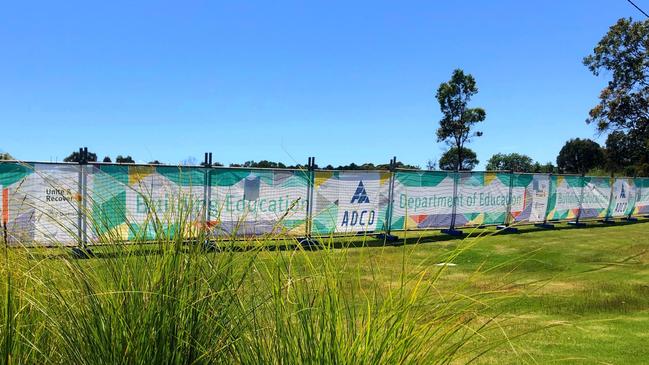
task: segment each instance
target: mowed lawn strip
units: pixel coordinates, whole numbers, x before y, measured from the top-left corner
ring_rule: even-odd
[[[317,259],[318,255],[331,254],[340,256],[341,270],[349,270],[351,276],[368,287],[399,287],[402,272],[417,272],[413,268],[427,268],[427,275],[434,275],[442,263],[448,263],[442,276],[435,284],[438,291],[477,293],[491,290],[511,293],[511,300],[499,301],[485,311],[485,318],[496,315],[509,324],[505,330],[513,334],[533,331],[501,347],[479,359],[478,363],[505,363],[538,362],[643,364],[649,360],[649,277],[649,220],[628,224],[604,225],[593,222],[583,229],[560,224],[553,231],[521,226],[521,234],[501,234],[490,228],[483,230],[464,229],[470,236],[454,240],[433,231],[399,233],[403,246],[385,246],[370,236],[336,239],[320,238],[324,244],[347,247],[329,252],[313,251],[293,261],[297,273],[305,259]],[[103,251],[112,252],[109,248],[96,247],[97,257],[83,264],[100,269],[102,260],[111,259],[102,256]],[[61,249],[33,249],[31,254],[56,256],[62,253]],[[293,240],[253,243],[272,247],[278,244],[290,246]],[[259,253],[258,260],[273,260],[278,251]],[[131,246],[130,250],[141,251],[146,255],[147,247]],[[65,288],[65,277],[56,279]],[[56,265],[56,260],[52,260],[45,265]]]

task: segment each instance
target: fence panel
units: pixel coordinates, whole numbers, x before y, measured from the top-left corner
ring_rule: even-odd
[[[296,170],[232,169],[218,168],[210,171],[210,187],[209,224],[212,228],[213,234],[217,236],[234,235],[287,234],[298,236],[306,235],[309,177],[307,171]]]
[[[521,222],[540,223],[545,221],[548,203],[550,184],[550,176],[546,174],[528,174],[514,173],[513,176],[512,202],[511,211],[513,222]]]
[[[563,220],[574,219],[578,217],[580,205],[582,188],[582,180],[581,176],[565,175],[552,175],[550,179],[550,191],[548,203],[548,209],[547,220]]]
[[[32,164],[4,163],[0,165],[0,190],[2,190],[2,220],[7,230],[7,243],[11,245],[33,244],[44,245],[72,245],[79,242],[81,222],[80,217],[81,187],[79,183],[81,168],[77,165]]]
[[[190,237],[202,226],[204,218],[204,172],[201,168],[170,166],[142,166],[138,165],[128,166],[101,165],[90,168],[87,181],[89,205],[89,227],[91,240],[125,240],[146,240],[162,235],[169,238],[181,233],[185,237]]]
[[[649,215],[649,178],[637,178],[633,180],[636,187],[636,197],[634,206],[633,215]]]
[[[454,173],[443,171],[404,171],[398,170],[395,172],[391,229],[396,230],[443,228],[450,226],[453,212]]]
[[[610,214],[611,179],[607,177],[583,177],[583,193],[581,201],[581,206],[580,219],[596,219],[607,218]]]
[[[510,207],[510,187],[513,183],[511,174],[498,172],[460,172],[458,195],[455,200],[457,204],[455,224],[457,226],[493,225],[507,223],[508,208]],[[516,187],[512,195],[514,198],[511,205],[516,210],[520,212],[524,188]]]
[[[314,206],[312,222],[312,232],[319,235],[330,234],[368,232],[381,231],[386,229],[388,206],[389,185],[391,172],[385,171],[316,171],[314,182]]]
[[[634,179],[630,178],[616,178],[613,185],[613,195],[611,201],[611,217],[620,217],[629,216],[633,211],[635,204],[635,199],[636,199]]]

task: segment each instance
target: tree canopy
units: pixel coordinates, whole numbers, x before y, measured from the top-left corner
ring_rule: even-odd
[[[462,169],[463,163],[468,159],[464,158],[463,153],[470,150],[464,148],[466,143],[470,141],[473,137],[481,136],[482,132],[473,130],[476,124],[485,120],[486,116],[485,110],[481,108],[470,108],[468,105],[474,95],[478,93],[478,89],[474,77],[460,69],[454,70],[450,80],[441,84],[438,89],[436,95],[443,117],[439,122],[440,126],[437,130],[437,141],[440,142],[444,141],[452,147],[445,155],[452,151],[458,154],[451,156],[446,156],[445,162],[450,157],[454,159],[453,169]]]
[[[129,155],[126,156],[118,155],[115,160],[116,163],[135,163],[135,162],[131,156]]]
[[[0,152],[0,160],[14,160],[14,157],[12,156],[8,153],[4,152]]]
[[[567,173],[586,174],[589,170],[601,167],[604,163],[604,153],[599,144],[589,139],[581,139],[578,138],[567,141],[561,150],[557,158],[557,165],[560,173]]]
[[[491,157],[488,161],[486,168],[488,170],[511,170],[519,172],[534,172],[534,167],[532,158],[526,155],[515,153],[504,154],[502,153],[497,153]]]
[[[452,147],[446,152],[442,156],[439,161],[439,168],[442,170],[453,170],[468,171],[473,170],[479,161],[475,152],[468,148],[464,147],[461,152],[462,153],[458,152],[456,147]],[[457,156],[461,156],[462,159],[458,169],[457,160]]]
[[[80,162],[81,158],[81,156],[78,151],[74,151],[62,161],[67,162]],[[88,152],[88,162],[96,162],[97,160],[97,155],[96,153]]]
[[[639,21],[624,18],[619,20],[609,30],[594,48],[593,53],[584,58],[583,63],[596,77],[601,74],[612,75],[606,86],[601,92],[598,104],[590,110],[587,123],[595,124],[599,132],[618,131],[607,142],[607,149],[610,156],[621,159],[608,161],[607,168],[618,170],[631,168],[640,173],[649,173],[649,20]]]

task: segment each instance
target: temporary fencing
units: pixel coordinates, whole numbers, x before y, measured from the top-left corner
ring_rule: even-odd
[[[649,178],[606,177],[506,172],[422,171],[398,169],[365,171],[316,170],[312,161],[306,169],[273,169],[92,163],[46,163],[9,161],[0,163],[0,214],[2,221],[4,244],[69,245],[137,241],[156,238],[161,226],[172,233],[179,228],[173,224],[180,218],[193,223],[184,236],[190,237],[193,230],[205,230],[215,239],[258,235],[306,237],[415,230],[501,225],[546,223],[552,221],[609,220],[649,214]]]

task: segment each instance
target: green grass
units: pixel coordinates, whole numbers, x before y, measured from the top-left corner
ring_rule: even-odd
[[[409,232],[403,235],[405,246],[392,247],[367,237],[320,240],[327,246],[337,246],[318,251],[286,250],[267,251],[276,244],[290,246],[294,241],[246,241],[249,251],[202,252],[199,245],[183,245],[179,237],[159,237],[158,244],[94,247],[95,259],[72,260],[64,249],[7,249],[1,274],[3,296],[0,317],[1,362],[20,363],[334,363],[462,363],[475,359],[479,363],[591,363],[642,364],[649,358],[649,222],[608,226],[594,224],[586,228],[565,227],[545,231],[527,227],[519,234],[496,234],[475,230],[470,238],[450,239],[432,232]],[[220,242],[229,249],[242,243]],[[437,266],[441,262],[453,262],[457,266]]]
[[[489,237],[456,259],[457,266],[448,271],[451,281],[471,274],[482,263],[497,264],[528,255],[524,261],[516,263],[513,270],[507,265],[485,274],[478,290],[497,285],[506,277],[505,281],[520,284],[510,289],[521,292],[522,296],[492,309],[512,318],[519,329],[548,327],[528,334],[514,344],[520,358],[511,358],[512,349],[502,348],[483,357],[480,362],[492,363],[551,362],[637,364],[646,363],[649,358],[649,349],[646,345],[649,336],[649,222],[611,226],[593,224],[590,229],[559,226],[559,230],[537,231],[529,228],[521,234]],[[419,245],[412,248],[412,257],[423,257],[432,251],[441,252],[452,250],[456,241],[447,241]]]

